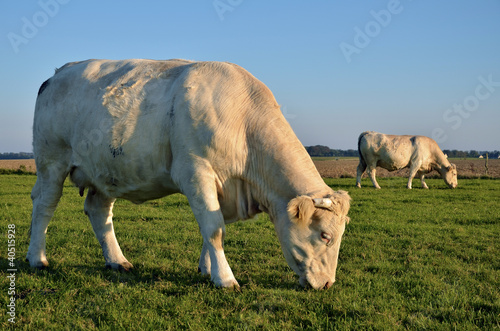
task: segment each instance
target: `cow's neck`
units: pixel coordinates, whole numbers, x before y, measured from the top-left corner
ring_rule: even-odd
[[[260,127],[253,135],[249,155],[247,176],[255,191],[255,196],[272,218],[277,219],[284,211],[288,202],[299,195],[308,195],[319,197],[332,191],[323,181],[310,157],[285,120],[278,118]]]
[[[441,150],[434,152],[434,162],[433,166],[434,170],[436,170],[440,172],[442,168],[446,168],[450,166],[450,163]]]

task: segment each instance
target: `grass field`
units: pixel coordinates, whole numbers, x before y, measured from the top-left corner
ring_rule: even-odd
[[[24,260],[28,246],[27,234],[31,216],[30,191],[36,179],[33,175],[0,175],[1,260],[0,303],[4,310],[10,299],[6,256],[8,225],[14,223],[16,230],[16,274],[15,284],[16,322],[13,326],[3,313],[0,328],[51,329],[192,329],[196,330],[239,329],[315,330],[394,329],[490,330],[500,328],[500,179],[461,179],[456,190],[446,189],[442,179],[428,179],[429,190],[405,188],[406,179],[396,177],[380,178],[381,191],[373,189],[365,177],[362,189],[355,189],[352,178],[324,179],[334,189],[348,190],[353,200],[350,213],[351,221],[345,232],[340,253],[336,283],[327,291],[304,290],[299,286],[297,277],[286,264],[272,225],[265,214],[254,220],[228,225],[225,249],[228,260],[241,287],[239,292],[214,288],[208,278],[196,273],[202,240],[185,196],[175,195],[136,206],[124,200],[117,201],[114,210],[115,229],[124,254],[136,268],[128,274],[105,269],[101,250],[83,210],[83,199],[67,181],[63,198],[49,226],[47,240],[48,270],[33,271]]]

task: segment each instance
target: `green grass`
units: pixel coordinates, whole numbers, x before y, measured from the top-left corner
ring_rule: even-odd
[[[16,224],[16,328],[35,329],[190,329],[201,330],[224,329],[304,329],[308,330],[399,329],[487,330],[500,328],[500,180],[474,179],[460,181],[457,190],[446,189],[441,179],[428,179],[429,190],[420,189],[416,180],[414,190],[407,190],[405,178],[379,178],[381,190],[373,190],[368,179],[363,179],[363,189],[354,189],[355,179],[326,179],[327,184],[336,189],[348,190],[353,200],[350,213],[351,221],[344,234],[337,273],[337,282],[327,291],[304,290],[299,286],[297,277],[286,264],[273,228],[266,215],[261,215],[255,220],[228,225],[225,249],[228,260],[241,287],[240,292],[215,288],[207,277],[198,274],[197,265],[202,242],[195,219],[184,196],[176,195],[138,205],[119,199],[114,208],[115,229],[124,254],[136,268],[128,274],[105,269],[101,250],[83,210],[84,198],[67,182],[62,200],[49,226],[47,240],[48,270],[33,271],[24,260],[28,246],[27,234],[31,216],[30,192],[36,176],[0,175],[0,223],[1,227],[0,304],[5,308],[8,302],[6,270],[7,224]],[[3,313],[0,328],[12,327]]]

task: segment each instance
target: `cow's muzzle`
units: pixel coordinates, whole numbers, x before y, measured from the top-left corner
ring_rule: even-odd
[[[335,280],[330,279],[324,275],[320,275],[322,276],[304,276],[300,277],[299,283],[306,289],[308,288],[312,288],[316,290],[326,290],[330,288],[333,284]]]

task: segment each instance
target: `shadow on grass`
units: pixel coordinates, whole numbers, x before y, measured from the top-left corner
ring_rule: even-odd
[[[144,267],[140,266],[128,271],[110,269],[101,264],[97,265],[85,264],[63,263],[59,263],[55,261],[51,261],[48,267],[41,269],[31,268],[29,262],[25,261],[18,264],[18,270],[19,274],[33,275],[45,278],[48,284],[55,280],[68,279],[75,275],[75,278],[98,277],[111,283],[118,284],[126,284],[132,287],[141,287],[146,284],[153,285],[160,283],[171,283],[176,285],[165,290],[165,294],[172,295],[180,295],[187,294],[190,288],[217,288],[211,280],[209,275],[203,275],[197,270],[186,269],[168,270],[158,267]],[[293,281],[290,276],[291,271],[286,271],[281,278],[272,273],[266,274],[253,275],[243,274],[239,277],[235,275],[240,285],[240,291],[256,287],[270,289],[274,289],[298,291],[304,291],[298,281],[298,277],[293,273]],[[58,291],[51,288],[44,291],[50,294]],[[34,291],[28,290],[23,296]]]

